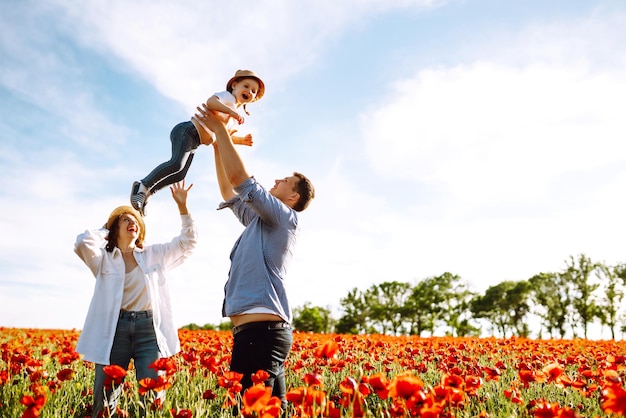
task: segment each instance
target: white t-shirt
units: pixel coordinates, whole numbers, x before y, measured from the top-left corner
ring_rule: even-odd
[[[236,104],[236,99],[233,94],[227,91],[222,91],[214,94],[222,103],[236,112],[238,111]],[[218,115],[222,120],[225,124],[227,131],[229,131],[235,128],[236,121],[228,114],[221,112],[217,112]],[[208,133],[210,134],[214,141],[216,141],[215,133],[209,129],[205,127]]]
[[[130,272],[125,274],[124,287],[122,299],[121,309],[125,311],[143,311],[151,309],[151,304],[146,283],[145,277],[138,265]]]

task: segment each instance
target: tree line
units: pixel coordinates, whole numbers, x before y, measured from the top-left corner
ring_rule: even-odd
[[[421,280],[414,285],[405,282],[391,281],[375,284],[365,290],[353,289],[340,300],[341,316],[337,319],[332,318],[330,309],[306,303],[294,309],[294,328],[301,331],[328,333],[411,335],[424,336],[442,335],[457,336],[493,336],[505,338],[512,336],[544,338],[587,338],[591,325],[599,325],[608,330],[612,339],[616,339],[616,332],[626,332],[626,309],[622,307],[626,286],[626,264],[611,265],[593,261],[583,254],[565,260],[565,267],[560,272],[540,273],[526,280],[501,282],[486,289],[483,294],[476,292],[459,276],[448,272]],[[540,327],[536,335],[531,335],[532,320]]]

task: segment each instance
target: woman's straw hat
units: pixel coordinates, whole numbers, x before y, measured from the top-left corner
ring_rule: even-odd
[[[106,224],[106,228],[110,231],[113,224],[121,215],[125,214],[129,214],[133,216],[137,221],[139,226],[139,231],[138,242],[143,243],[145,236],[145,224],[143,218],[139,212],[130,206],[119,206],[111,212]]]

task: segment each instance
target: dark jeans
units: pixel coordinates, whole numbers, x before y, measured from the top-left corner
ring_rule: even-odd
[[[135,368],[137,381],[147,377],[157,379],[158,373],[148,366],[160,357],[151,311],[140,311],[138,312],[121,312],[118,322],[110,357],[110,364],[119,366],[127,370],[131,359],[133,359]],[[117,385],[111,390],[104,391],[104,383],[106,376],[103,370],[104,365],[95,364],[94,401],[92,417],[96,417],[106,403],[110,411],[115,411],[123,385]]]
[[[266,370],[270,375],[269,379],[264,383],[272,388],[272,395],[278,397],[282,400],[283,412],[287,408],[286,395],[285,370],[285,361],[291,349],[293,338],[291,328],[271,328],[272,322],[259,322],[249,324],[242,330],[235,333],[230,367],[232,371],[245,374],[241,382],[244,390],[252,385],[251,375],[259,370]]]
[[[186,175],[192,162],[195,151],[200,146],[200,138],[196,128],[191,121],[180,123],[173,128],[170,134],[170,138],[172,150],[170,160],[159,165],[141,181],[150,192],[152,194],[166,186],[182,181]]]

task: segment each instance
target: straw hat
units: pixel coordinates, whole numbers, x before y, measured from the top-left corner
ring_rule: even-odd
[[[252,78],[256,80],[259,85],[259,89],[256,95],[255,100],[256,101],[260,100],[263,96],[265,91],[265,87],[264,83],[253,71],[249,70],[237,70],[234,76],[227,82],[226,86],[226,90],[230,90],[231,84],[241,78]]]
[[[125,214],[129,214],[133,216],[137,221],[139,225],[139,231],[138,242],[143,243],[145,236],[145,224],[143,218],[139,212],[130,206],[119,206],[111,212],[106,224],[106,228],[110,231],[113,224],[121,215]]]

